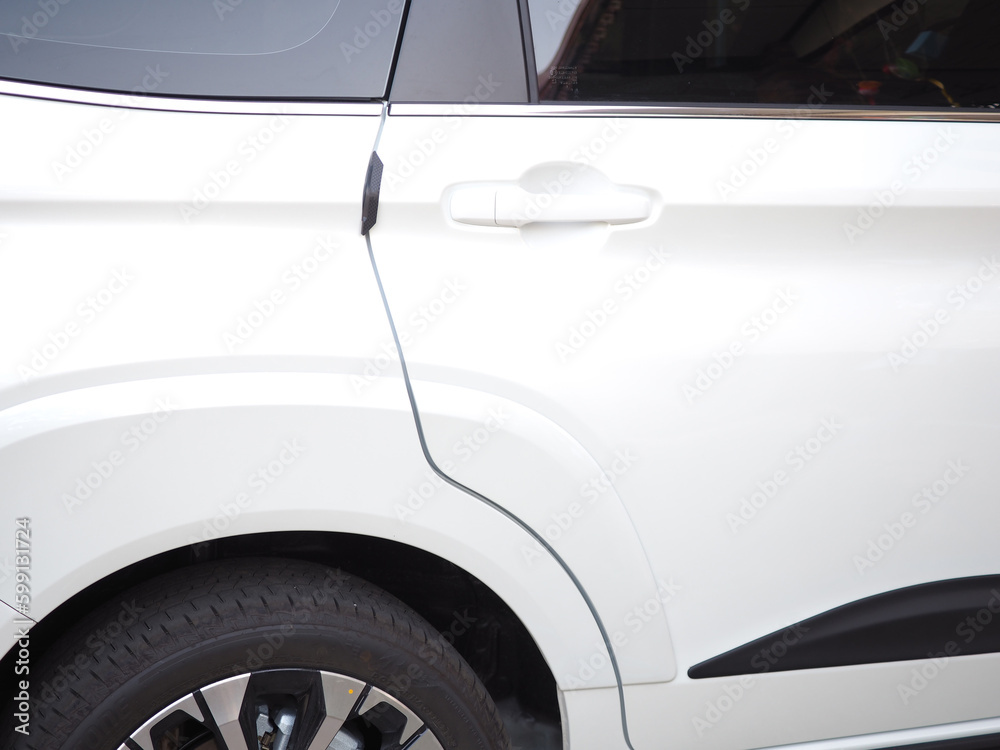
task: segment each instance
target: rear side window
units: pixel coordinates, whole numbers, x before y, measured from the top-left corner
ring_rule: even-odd
[[[402,16],[403,0],[311,0],[305,3],[288,0],[8,0],[0,4],[0,78],[103,90],[208,97],[265,98],[383,98]]]
[[[741,104],[1000,108],[1000,2],[993,0],[688,0],[529,0],[541,101],[636,102]]]

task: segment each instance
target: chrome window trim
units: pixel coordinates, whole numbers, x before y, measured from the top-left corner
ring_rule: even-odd
[[[0,79],[0,95],[7,95],[71,103],[161,111],[227,114],[259,114],[381,116],[382,107],[381,102],[323,102],[301,101],[251,101],[212,99],[189,99],[151,96],[144,94],[105,92],[30,83]]]
[[[776,119],[959,122],[1000,122],[1000,110],[947,109],[935,110],[899,110],[819,107],[709,106],[587,104],[571,104],[403,103],[390,103],[389,114],[399,116],[496,116],[650,117]],[[72,103],[164,111],[200,113],[380,116],[382,107],[381,102],[253,101],[210,99],[187,99],[78,89],[0,79],[0,94]]]
[[[509,117],[540,116],[602,117],[628,116],[635,117],[782,119],[957,122],[1000,122],[1000,110],[960,109],[925,110],[890,110],[873,108],[795,107],[771,107],[747,105],[711,106],[565,104],[483,104],[475,103],[437,104],[390,103],[389,115],[404,116],[451,116],[455,115]]]

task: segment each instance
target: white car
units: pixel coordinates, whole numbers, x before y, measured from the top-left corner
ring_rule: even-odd
[[[141,2],[28,0],[0,4],[0,532],[3,746],[22,750],[721,749],[1000,748],[1000,55],[1000,5],[991,0],[373,0]]]

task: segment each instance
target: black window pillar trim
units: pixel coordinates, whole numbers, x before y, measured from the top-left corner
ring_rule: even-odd
[[[382,103],[388,101],[395,76],[402,46],[402,43],[406,28],[406,24],[411,4],[411,0],[403,0],[403,6],[397,36],[395,43],[389,72],[386,79],[386,83],[382,99]]]
[[[535,104],[539,102],[537,67],[535,58],[531,25],[529,4],[528,0],[518,0],[521,25],[521,31],[525,68],[526,80],[529,98],[529,103]]]

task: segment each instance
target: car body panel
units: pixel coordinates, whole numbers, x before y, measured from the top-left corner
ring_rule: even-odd
[[[857,738],[875,740],[869,747],[886,747],[945,739],[950,726],[951,737],[964,737],[997,732],[1000,713],[1000,655],[993,654],[789,672],[747,675],[742,677],[695,680],[684,678],[666,685],[626,687],[627,703],[636,716],[657,715],[657,721],[630,721],[633,747],[657,747],[665,735],[682,747],[703,747],[718,750],[738,748],[782,746],[807,743],[839,750],[865,745]]]
[[[883,699],[873,706],[853,691],[872,680],[871,670],[861,667],[812,674],[806,691],[786,680],[783,686],[770,685],[765,693],[756,688],[783,675],[759,675],[743,685],[738,681],[691,681],[681,677],[672,683],[625,687],[627,703],[639,715],[656,714],[657,722],[629,722],[632,748],[655,748],[669,745],[720,750],[727,748],[779,748],[783,750],[875,750],[997,734],[1000,730],[1000,711],[995,700],[997,655],[990,655],[985,663],[976,664],[953,661],[930,684],[938,683],[934,689],[929,688],[918,697],[927,713],[924,721],[914,728],[883,732],[879,710],[902,721],[896,685],[912,683],[914,670],[934,674],[931,660],[897,665],[896,673],[885,677]],[[571,747],[627,747],[616,735],[618,729],[604,714],[611,689],[569,691],[562,695],[572,731]],[[974,680],[984,692],[969,706],[948,689],[967,679]],[[769,727],[759,718],[773,700],[782,700],[782,727]],[[826,717],[815,722],[811,709],[819,701],[828,709]],[[825,732],[833,739],[813,740],[818,732]],[[979,667],[991,669],[994,676],[982,679],[988,671]],[[982,714],[992,718],[965,720]]]
[[[371,232],[378,267],[398,327],[441,279],[459,280],[467,291],[402,344],[418,409],[432,381],[490,393],[520,404],[565,429],[603,467],[621,450],[636,458],[611,480],[652,564],[654,578],[673,577],[681,589],[666,613],[679,671],[802,619],[871,595],[918,583],[994,573],[1000,561],[990,535],[1000,522],[1000,507],[987,500],[1000,479],[993,455],[1000,415],[991,394],[1000,363],[1000,266],[994,250],[1000,199],[1000,142],[991,123],[824,121],[809,109],[796,119],[531,116],[529,107],[461,111],[423,106],[419,117],[390,113],[377,150],[386,165],[378,225]],[[591,223],[487,227],[464,221],[474,200],[501,192],[515,186],[528,192],[536,217],[561,198],[645,191],[651,202],[650,218],[619,226]],[[893,688],[899,664],[859,666],[850,699],[859,705],[898,701],[895,711],[871,712],[861,733],[922,726],[929,715],[914,702],[903,704]],[[760,680],[757,745],[803,740],[784,730],[785,697],[818,678],[808,670]],[[948,693],[966,720],[993,716],[994,708],[980,698],[992,661],[968,656],[968,679]],[[812,739],[838,735],[825,704],[802,705],[796,720],[817,730]],[[661,714],[647,707],[628,711],[637,736],[659,723]],[[504,466],[517,452],[496,444],[495,466]],[[610,568],[617,563],[611,545],[594,549]],[[424,429],[428,444],[449,445],[432,427]],[[722,188],[743,170],[752,173],[736,188]],[[436,146],[423,160],[412,159],[427,142]],[[477,477],[483,486],[511,480]],[[461,195],[461,222],[452,211]]]
[[[493,510],[444,483],[434,483],[432,497],[416,513],[403,513],[409,494],[430,481],[401,380],[386,375],[380,387],[358,395],[350,373],[271,372],[182,376],[84,388],[39,399],[3,412],[5,442],[2,449],[5,508],[29,507],[32,532],[32,617],[39,620],[70,597],[110,573],[164,551],[227,536],[275,531],[324,530],[370,535],[411,544],[462,566],[496,591],[518,614],[555,670],[566,674],[600,635],[577,589],[550,557],[535,560],[530,578],[522,575],[521,547],[532,542],[527,534]],[[82,501],[72,496],[76,479],[100,472],[91,461],[114,467]],[[137,426],[145,441],[129,438]],[[114,450],[124,456],[117,464],[109,457]]]
[[[232,114],[102,106],[9,96],[0,98],[5,117],[16,126],[16,140],[3,148],[7,168],[0,179],[2,318],[26,323],[4,328],[0,432],[4,510],[10,518],[29,516],[32,530],[32,617],[39,620],[89,584],[152,555],[218,536],[284,530],[324,530],[372,535],[410,544],[452,561],[490,585],[522,619],[555,672],[567,676],[601,638],[580,591],[547,554],[535,559],[528,580],[521,579],[522,549],[533,540],[504,516],[434,477],[421,452],[398,361],[388,356],[391,333],[359,225],[361,179],[380,121],[370,105],[342,106],[339,117],[271,112]],[[408,497],[430,482],[435,498],[411,518]],[[66,165],[68,152],[99,138],[81,163]],[[0,583],[0,600],[12,603],[14,579],[7,574]],[[287,464],[295,439],[307,447],[302,458]]]
[[[410,380],[419,395],[418,408],[427,449],[438,468],[448,476],[506,509],[528,526],[567,563],[594,604],[615,651],[622,680],[630,684],[673,680],[676,672],[665,615],[672,599],[682,593],[673,578],[655,579],[635,529],[615,492],[606,486],[607,473],[560,425],[519,403],[487,393],[423,380]],[[559,676],[560,686],[596,688],[616,685],[615,679],[603,640],[594,643],[567,674]],[[529,578],[535,561],[549,554],[538,539],[521,548],[522,577]],[[595,484],[606,491],[599,494],[591,489]],[[614,558],[614,566],[608,565],[608,554]]]

